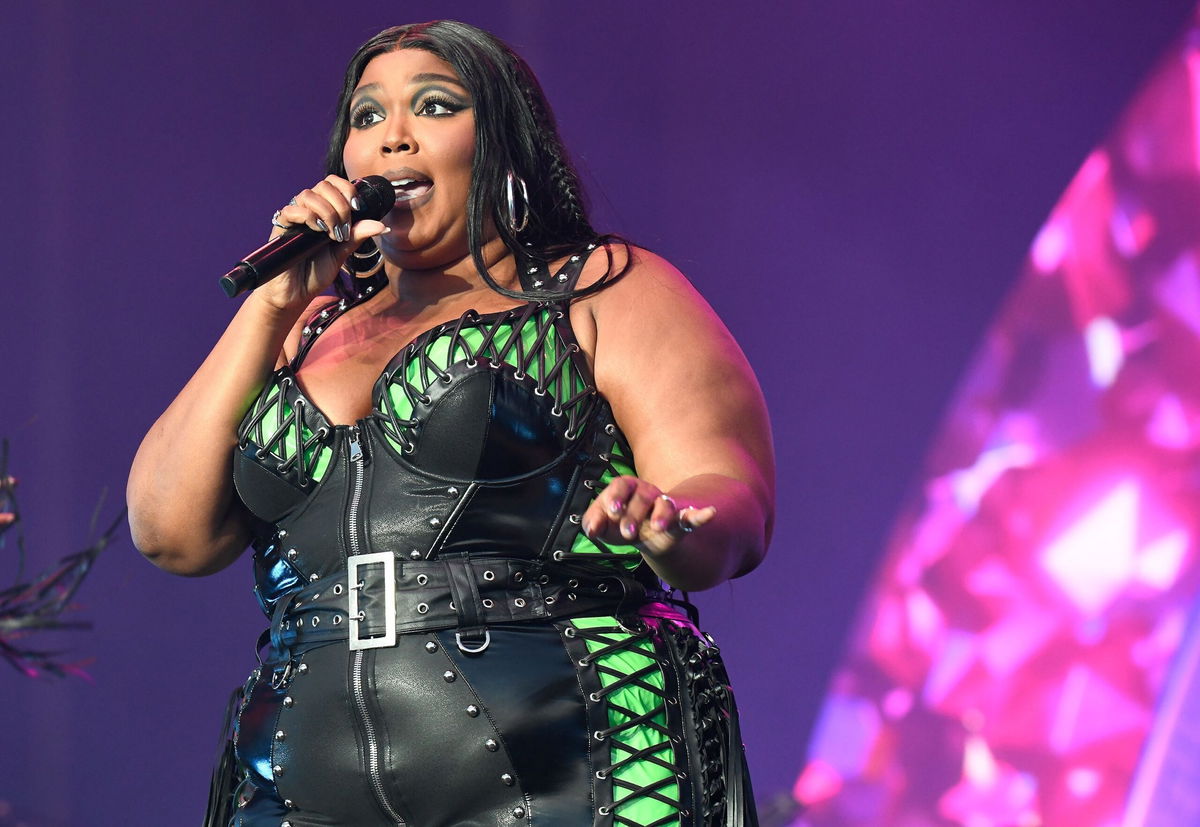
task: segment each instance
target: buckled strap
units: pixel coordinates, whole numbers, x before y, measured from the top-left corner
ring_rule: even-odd
[[[459,648],[465,652],[476,654],[484,650],[490,641],[484,621],[484,606],[477,587],[469,556],[449,555],[439,559],[446,567],[448,583],[452,597],[452,607],[456,614],[458,631],[456,637]]]
[[[466,652],[488,640],[487,625],[603,613],[630,612],[645,604],[666,599],[664,593],[648,589],[623,572],[582,571],[559,565],[541,567],[534,561],[511,558],[462,556],[410,562],[391,556],[391,562],[378,565],[374,555],[359,555],[353,566],[309,584],[288,598],[287,608],[274,612],[271,638],[277,647],[304,648],[339,640],[358,639],[360,648],[394,645],[394,634],[458,628]],[[387,597],[388,582],[394,587],[394,600]],[[351,588],[362,585],[352,600]],[[353,627],[350,608],[355,608]]]

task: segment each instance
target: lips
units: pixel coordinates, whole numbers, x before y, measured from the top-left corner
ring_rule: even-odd
[[[426,176],[414,170],[406,169],[389,171],[387,176],[396,193],[396,203],[408,202],[428,194],[433,189],[433,182]]]

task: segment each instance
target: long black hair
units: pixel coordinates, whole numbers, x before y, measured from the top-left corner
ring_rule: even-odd
[[[526,62],[494,35],[465,23],[444,20],[387,28],[360,46],[347,67],[326,158],[326,174],[346,175],[342,156],[349,129],[349,103],[366,66],[376,56],[399,49],[412,48],[425,50],[452,65],[474,101],[476,144],[467,209],[467,245],[479,275],[490,288],[506,296],[523,299],[562,299],[564,294],[541,291],[514,292],[497,284],[488,272],[481,250],[488,219],[519,263],[525,259],[545,263],[580,250],[590,244],[622,239],[597,234],[591,225],[578,176],[565,152],[552,110],[536,78]],[[510,229],[504,192],[509,173],[522,179],[527,187],[528,225],[516,235]],[[629,261],[614,273],[612,252],[608,252],[608,269],[596,283],[567,295],[578,297],[597,291],[624,273]]]

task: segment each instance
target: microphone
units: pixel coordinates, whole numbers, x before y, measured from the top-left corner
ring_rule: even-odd
[[[277,276],[284,271],[307,258],[324,245],[333,242],[329,235],[302,224],[274,238],[247,256],[218,282],[227,296],[232,298],[247,290],[253,289]],[[388,179],[382,176],[367,176],[353,182],[356,188],[359,207],[351,211],[351,222],[367,219],[380,220],[394,207],[396,193]]]

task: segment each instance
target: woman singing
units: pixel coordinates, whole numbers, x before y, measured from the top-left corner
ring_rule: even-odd
[[[730,334],[680,273],[655,255],[594,231],[548,104],[528,66],[492,35],[461,23],[443,21],[388,29],[361,47],[347,69],[323,179],[275,213],[273,236],[303,225],[333,240],[310,260],[253,290],[201,367],[148,433],[132,466],[128,494],[136,546],[159,567],[187,576],[217,572],[252,545],[257,595],[271,623],[236,718],[236,790],[215,820],[240,825],[743,825],[756,823],[732,696],[716,647],[697,629],[694,609],[675,592],[705,589],[754,569],[766,550],[773,510],[773,462],[766,412],[755,378]],[[356,179],[374,174],[391,181],[397,203],[382,221],[351,221]]]

